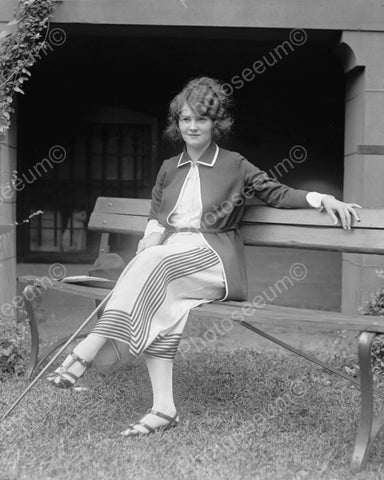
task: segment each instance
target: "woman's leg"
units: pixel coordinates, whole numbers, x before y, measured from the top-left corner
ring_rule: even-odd
[[[94,358],[107,339],[91,333],[81,342],[74,348],[73,352],[81,358],[90,363]],[[65,368],[70,365],[66,370],[79,378],[85,371],[86,367],[76,360],[74,363],[70,354],[64,361],[61,367],[55,370],[56,373],[60,373],[63,367]],[[72,383],[75,383],[74,378],[64,372],[60,375]],[[60,376],[52,377],[51,382],[57,384],[61,382]],[[49,374],[48,378],[51,377]]]
[[[172,361],[146,355],[144,355],[151,382],[153,397],[153,403],[152,407],[153,409],[164,413],[168,415],[173,416],[176,411],[173,396],[173,359]]]
[[[174,417],[176,413],[176,409],[173,396],[173,361],[163,359],[144,354],[144,356],[149,374],[152,387],[153,399],[152,409],[162,413],[170,417]],[[165,426],[169,424],[167,420],[149,413],[140,420],[155,429],[158,427]],[[139,424],[134,426],[134,429],[147,434],[149,431]]]

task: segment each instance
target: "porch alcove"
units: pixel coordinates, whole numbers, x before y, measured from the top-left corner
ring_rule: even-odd
[[[161,134],[165,126],[168,102],[189,79],[204,74],[227,82],[260,59],[267,64],[266,71],[234,90],[235,110],[235,128],[228,141],[221,144],[224,148],[241,152],[248,160],[292,187],[329,193],[342,199],[344,122],[344,73],[340,62],[333,52],[340,38],[339,32],[324,30],[309,30],[307,42],[269,66],[275,48],[289,38],[289,29],[118,26],[86,25],[65,25],[68,40],[34,67],[32,78],[26,87],[26,95],[20,100],[18,122],[18,171],[23,171],[45,156],[52,145],[62,145],[68,151],[68,160],[52,169],[50,182],[64,199],[81,204],[80,198],[88,198],[83,208],[89,215],[96,195],[149,197],[151,188],[162,160],[177,153],[181,147],[164,142]],[[261,294],[278,304],[338,310],[341,303],[341,255],[337,253],[253,247],[247,249],[250,297]],[[101,181],[99,187],[92,189],[87,182],[87,162],[94,161],[84,156],[73,162],[74,140],[88,125],[101,123],[113,125],[117,114],[125,125],[131,115],[145,120],[152,130],[145,147],[150,159],[144,184],[140,188],[133,184],[125,190]],[[85,271],[92,258],[96,256],[96,239],[87,233],[88,243],[83,253],[74,251],[68,256],[59,251],[31,251],[30,230],[24,227],[18,238],[19,270],[31,273],[35,264],[69,261]],[[18,216],[24,215],[32,209],[40,209],[50,201],[39,180],[18,195]],[[273,284],[288,274],[291,264],[301,262],[308,270],[307,278],[282,291],[273,293]],[[287,163],[292,147],[301,146],[306,152],[306,161]],[[70,168],[78,190],[60,187],[60,180]],[[123,245],[127,256],[134,251],[136,238]],[[102,133],[93,132],[100,144]],[[82,175],[76,175],[76,169],[82,169]],[[50,234],[58,231],[58,224]]]

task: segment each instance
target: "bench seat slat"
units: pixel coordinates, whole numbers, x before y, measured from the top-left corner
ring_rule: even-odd
[[[379,316],[349,315],[337,312],[320,311],[271,305],[266,305],[262,308],[251,308],[243,311],[241,302],[214,302],[194,308],[191,312],[192,317],[201,316],[232,319],[235,323],[235,318],[231,318],[233,314],[237,313],[237,317],[242,316],[244,321],[248,321],[252,320],[258,323],[266,326],[289,327],[304,327],[313,328],[319,330],[342,330],[384,332],[384,318]]]
[[[282,327],[305,327],[328,330],[339,330],[343,329],[357,331],[365,331],[384,332],[384,318],[378,316],[352,315],[335,312],[288,307],[273,305],[266,305],[261,308],[255,308],[248,303],[230,301],[226,302],[214,302],[194,308],[191,312],[191,316],[202,316],[232,319],[232,315],[236,313],[235,319],[242,315],[245,321],[253,320],[260,324]],[[107,295],[110,290],[65,283],[52,279],[44,282],[45,289],[58,291],[63,293],[101,300]],[[22,283],[33,284],[41,278],[31,275],[17,278]]]
[[[72,284],[51,279],[47,277],[43,277],[46,280],[43,280],[43,285],[41,288],[45,290],[55,290],[64,293],[93,299],[97,300],[101,300],[111,291],[108,289],[98,288]],[[25,284],[38,284],[42,277],[40,277],[32,275],[22,276],[17,278],[19,282]]]

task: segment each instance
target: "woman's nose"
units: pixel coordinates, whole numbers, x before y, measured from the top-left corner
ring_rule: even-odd
[[[190,125],[190,130],[197,130],[197,126],[195,120],[192,119]]]

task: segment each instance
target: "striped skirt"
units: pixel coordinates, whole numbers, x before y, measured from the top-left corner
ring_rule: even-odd
[[[141,252],[132,259],[121,275],[103,313],[91,333],[108,339],[94,360],[94,366],[100,371],[107,371],[128,362],[130,358],[135,357],[141,353],[166,360],[172,361],[176,353],[190,310],[198,305],[223,298],[225,294],[225,286],[223,270],[220,258],[207,244],[200,233],[185,232],[172,234],[163,245],[151,247]]]

